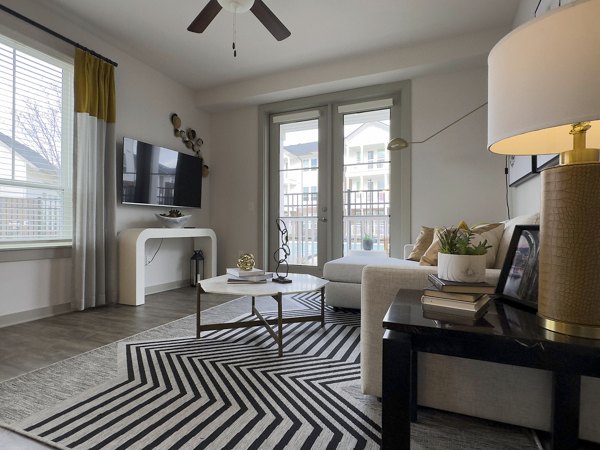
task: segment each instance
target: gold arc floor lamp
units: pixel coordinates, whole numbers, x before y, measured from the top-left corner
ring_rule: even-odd
[[[600,0],[582,0],[560,7],[515,29],[500,41],[491,51],[488,60],[488,147],[491,152],[508,155],[560,154],[560,165],[544,170],[541,177],[541,194],[538,316],[540,325],[555,332],[587,338],[600,338],[600,166],[598,159],[600,139]]]
[[[421,141],[413,141],[409,142],[404,139],[400,137],[393,138],[388,144],[387,147],[388,150],[393,151],[401,150],[408,147],[410,143],[411,144],[419,144],[424,143],[436,136],[460,121],[474,113],[482,108],[487,105],[487,101],[474,109],[468,112],[454,121],[431,135],[425,139]]]

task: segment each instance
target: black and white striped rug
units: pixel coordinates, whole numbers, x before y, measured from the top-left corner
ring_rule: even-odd
[[[20,428],[60,447],[88,449],[148,449],[152,448],[237,449],[343,449],[380,448],[380,407],[360,393],[359,342],[360,315],[354,313],[326,311],[326,327],[314,322],[284,325],[284,356],[279,359],[274,341],[264,328],[239,329],[207,332],[198,340],[192,338],[120,343],[119,352],[119,377],[18,424]],[[302,294],[294,299],[310,308],[316,306],[317,298]],[[311,310],[285,311],[284,315],[313,314]]]

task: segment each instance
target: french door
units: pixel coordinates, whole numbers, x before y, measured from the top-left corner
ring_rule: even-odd
[[[376,252],[390,255],[390,204],[391,158],[387,147],[390,137],[392,98],[373,102],[344,105],[330,105],[319,108],[272,115],[270,119],[269,226],[269,247],[268,251],[270,270],[276,270],[276,260],[288,253],[289,272],[314,274],[321,277],[323,264],[336,257],[365,252]],[[288,235],[282,238],[281,231],[276,224],[284,224]],[[287,238],[287,247],[281,248]]]
[[[330,219],[329,204],[329,184],[326,179],[330,169],[330,157],[327,143],[327,119],[326,108],[319,108],[272,116],[270,127],[270,168],[269,187],[270,191],[269,226],[269,270],[276,270],[276,259],[281,258],[287,253],[287,262],[291,273],[307,273],[320,277],[328,252],[327,245],[328,227]],[[287,235],[283,236],[280,229],[283,225],[287,231]],[[283,265],[279,272],[285,272]]]

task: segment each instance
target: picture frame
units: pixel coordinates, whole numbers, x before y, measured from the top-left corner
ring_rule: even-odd
[[[509,186],[516,186],[535,175],[535,157],[531,156],[520,156],[510,155],[508,158],[508,176]]]
[[[550,154],[548,155],[537,155],[536,158],[535,169],[537,173],[541,172],[543,169],[557,165],[559,161],[559,154]]]
[[[505,261],[502,268],[494,297],[511,304],[531,311],[536,312],[538,303],[538,283],[539,225],[516,225],[508,249]]]

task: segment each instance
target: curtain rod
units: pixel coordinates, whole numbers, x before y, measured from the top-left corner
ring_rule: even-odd
[[[63,41],[68,43],[75,47],[85,51],[102,60],[116,67],[119,64],[102,55],[70,39],[25,16],[5,6],[0,4],[0,9],[14,16],[23,21],[40,29],[49,34],[62,40]]]

